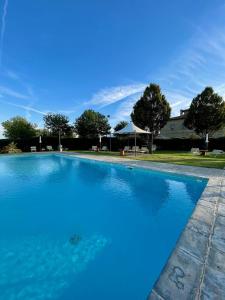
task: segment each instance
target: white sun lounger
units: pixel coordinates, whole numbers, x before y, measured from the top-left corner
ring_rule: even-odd
[[[53,149],[51,145],[47,145],[49,146],[46,146],[47,151],[53,151]]]
[[[191,153],[195,155],[196,154],[200,154],[199,148],[191,148]]]
[[[31,146],[30,149],[31,152],[36,152],[37,150],[36,146]]]
[[[222,150],[215,149],[212,151],[212,155],[213,154],[217,155],[224,154],[224,151]]]

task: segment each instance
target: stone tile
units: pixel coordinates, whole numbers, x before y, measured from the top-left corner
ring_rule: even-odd
[[[218,215],[224,216],[225,218],[225,203],[219,203],[218,208]]]
[[[198,233],[200,233],[206,236],[207,237],[209,236],[210,230],[210,226],[204,222],[202,222],[202,221],[191,218],[188,223],[187,225],[187,229],[188,228]]]
[[[214,230],[212,238],[212,246],[217,248],[218,249],[224,252],[225,252],[225,217],[223,216],[218,215],[215,222]]]
[[[221,225],[219,226],[224,226],[224,230],[225,228],[225,217],[221,215],[218,215],[216,218],[215,222],[215,226]]]
[[[205,206],[198,204],[197,205],[197,206],[193,214],[192,213],[192,218],[198,220],[199,220],[206,223],[207,225],[211,226],[213,219],[213,214],[211,209]]]
[[[218,198],[219,197],[215,197],[216,199],[214,201],[210,198],[204,198],[202,196],[198,202],[198,204],[203,205],[201,206],[206,206],[211,209],[214,209],[215,208],[215,204]]]
[[[223,252],[213,247],[211,249],[210,247],[209,257],[208,255],[207,265],[211,268],[218,271],[223,272],[225,275],[225,252]]]
[[[196,294],[198,290],[200,283],[200,277],[202,268],[202,264],[198,260],[181,250],[176,248],[168,262],[154,288],[157,294],[161,295],[165,299],[177,299],[188,300],[195,299]]]
[[[202,262],[204,262],[208,246],[208,237],[201,233],[186,228],[183,232],[181,237],[178,242],[177,246],[182,249],[194,256]]]
[[[221,300],[225,299],[225,274],[219,271],[215,271],[215,270],[209,267],[206,267],[204,281],[203,281],[201,297],[200,299],[210,299],[217,300],[215,299]]]

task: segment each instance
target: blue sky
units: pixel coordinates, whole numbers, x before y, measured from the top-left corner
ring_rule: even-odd
[[[159,84],[171,105],[173,115],[177,114],[180,108],[187,108],[194,96],[206,86],[211,84],[218,93],[225,96],[225,3],[221,0],[122,0],[40,0],[36,1],[24,0],[1,0],[0,8],[0,122],[17,115],[24,116],[41,127],[43,115],[49,112],[58,112],[67,114],[72,122],[88,107],[109,115],[112,126],[119,120],[128,119],[134,103],[138,100],[146,85],[152,82]],[[0,126],[0,137],[3,130]]]

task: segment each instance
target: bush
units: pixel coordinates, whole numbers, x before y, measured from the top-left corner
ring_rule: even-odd
[[[7,144],[9,145],[4,146],[1,152],[2,153],[20,153],[22,152],[21,149],[17,148],[17,145],[16,144],[12,142],[13,143]]]

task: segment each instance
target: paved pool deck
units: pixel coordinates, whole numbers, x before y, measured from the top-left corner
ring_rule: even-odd
[[[64,154],[88,159],[112,163],[116,163],[156,170],[207,178],[209,179],[206,187],[197,203],[194,211],[189,220],[176,245],[153,288],[149,293],[148,300],[165,300],[216,299],[220,300],[225,299],[225,171],[217,169],[177,165],[164,163],[160,163],[141,161],[116,157],[88,155],[68,152]]]

